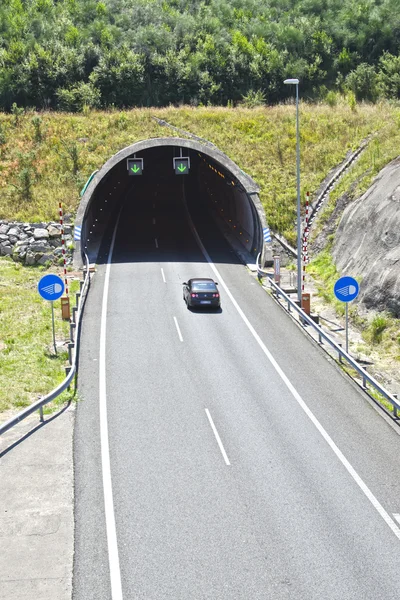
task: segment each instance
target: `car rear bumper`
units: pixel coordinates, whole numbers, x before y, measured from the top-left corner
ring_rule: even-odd
[[[190,299],[189,302],[189,306],[199,308],[219,308],[220,306],[220,301],[218,300],[210,300],[208,301],[204,300]]]

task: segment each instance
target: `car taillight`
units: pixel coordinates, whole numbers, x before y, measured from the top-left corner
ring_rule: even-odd
[[[219,294],[217,293],[212,295],[214,296],[212,297],[219,298]]]
[[[196,294],[192,293],[191,296],[193,298],[198,297],[198,294]]]

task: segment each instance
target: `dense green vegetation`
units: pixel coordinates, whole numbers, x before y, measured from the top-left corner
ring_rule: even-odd
[[[85,106],[100,108],[191,104],[235,105],[242,101],[248,106],[282,101],[294,92],[282,82],[287,77],[300,77],[302,97],[309,99],[325,99],[334,105],[338,94],[351,94],[355,99],[375,102],[379,98],[400,99],[400,14],[398,0],[56,0],[2,0],[0,7],[0,108],[8,111],[18,106],[73,111],[81,110]]]

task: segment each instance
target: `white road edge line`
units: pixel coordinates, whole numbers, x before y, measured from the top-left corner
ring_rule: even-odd
[[[230,462],[227,455],[219,435],[212,418],[208,409],[206,407],[205,410],[210,424],[216,439],[221,452],[223,456],[225,462],[227,466],[230,466]]]
[[[155,240],[155,247],[158,248],[158,241],[156,237]]]
[[[108,553],[112,600],[122,600],[122,589],[114,509],[111,472],[108,429],[107,410],[106,383],[106,328],[108,293],[109,285],[110,270],[117,229],[121,213],[120,210],[115,227],[108,257],[104,286],[102,306],[100,340],[99,369],[99,407],[100,429],[101,453],[103,486]]]
[[[161,268],[161,272],[164,284],[165,282],[166,284],[166,281],[164,272],[163,268]]]
[[[393,515],[396,520],[396,521],[400,523],[400,514],[396,513],[393,513]]]
[[[183,342],[183,338],[177,321],[177,318],[174,316],[173,318],[174,320],[178,335],[179,338],[181,342]]]
[[[400,529],[368,487],[332,439],[302,398],[265,345],[251,324],[228,288],[216,267],[213,263],[202,242],[194,225],[184,198],[183,202],[189,225],[200,248],[211,268],[241,317],[264,353],[280,377],[302,409],[308,417],[361,490],[398,539],[400,540]]]

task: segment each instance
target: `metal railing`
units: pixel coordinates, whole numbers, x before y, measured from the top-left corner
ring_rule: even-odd
[[[340,363],[346,362],[353,369],[358,373],[362,381],[362,386],[363,390],[368,392],[367,383],[386,400],[392,406],[393,416],[397,421],[399,418],[398,411],[400,411],[400,404],[396,396],[392,394],[382,387],[379,382],[364,369],[339,345],[325,332],[315,323],[313,319],[298,306],[298,304],[294,301],[275,283],[271,277],[268,277],[268,282],[277,298],[282,298],[287,307],[287,310],[290,314],[292,310],[298,313],[299,317],[299,323],[304,327],[308,325],[313,328],[318,335],[318,342],[321,346],[325,341],[338,355],[338,359]],[[260,269],[259,270],[259,275],[266,275]]]
[[[68,350],[70,366],[65,368],[68,370],[67,376],[61,384],[48,394],[19,413],[7,421],[0,425],[0,436],[39,409],[41,422],[43,419],[43,407],[57,397],[70,386],[77,372],[77,362],[79,346],[80,331],[82,315],[85,302],[90,284],[89,259],[85,253],[86,272],[84,280],[80,290],[76,295],[77,301],[77,306],[73,308],[73,316],[70,323],[70,342],[68,345]]]

